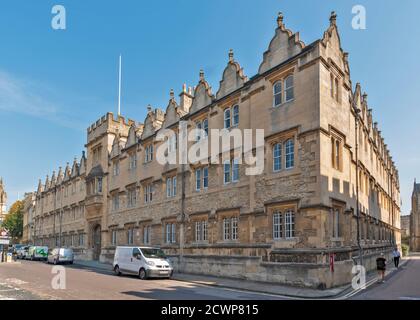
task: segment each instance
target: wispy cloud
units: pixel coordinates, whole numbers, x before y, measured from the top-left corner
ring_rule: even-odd
[[[4,71],[0,70],[0,111],[10,112],[22,114],[47,120],[68,128],[79,130],[83,129],[70,116],[65,114],[62,110],[65,110],[59,101],[53,101],[51,97],[54,97],[53,90],[47,86],[35,81],[14,76]]]

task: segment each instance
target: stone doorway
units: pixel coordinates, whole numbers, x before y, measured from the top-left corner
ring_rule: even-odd
[[[98,224],[93,227],[92,238],[93,256],[93,260],[99,260],[101,251],[101,226]]]

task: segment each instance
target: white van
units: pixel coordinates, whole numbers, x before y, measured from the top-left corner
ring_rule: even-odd
[[[160,248],[148,247],[128,247],[118,246],[115,252],[113,266],[114,271],[117,275],[128,274],[138,275],[140,279],[144,280],[150,277],[163,277],[170,278],[173,273],[173,267],[166,257],[164,253]]]

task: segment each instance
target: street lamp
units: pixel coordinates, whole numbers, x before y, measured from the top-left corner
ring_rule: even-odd
[[[361,110],[354,105],[353,106],[355,114],[355,150],[356,156],[355,154],[356,160],[356,203],[357,225],[357,243],[359,251],[359,265],[363,265],[363,253],[361,244],[360,233],[360,218],[359,195],[359,171],[358,148],[359,148],[358,141],[359,140],[358,133],[359,113],[360,115]]]

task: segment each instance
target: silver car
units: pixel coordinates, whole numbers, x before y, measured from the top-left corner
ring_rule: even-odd
[[[72,249],[70,248],[55,248],[50,250],[48,253],[47,262],[49,265],[50,263],[57,264],[63,263],[73,264],[74,258],[74,254]]]

